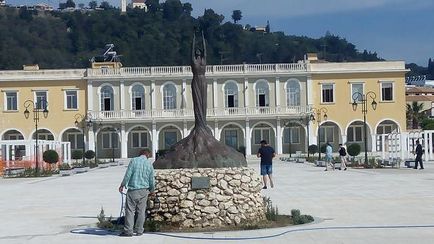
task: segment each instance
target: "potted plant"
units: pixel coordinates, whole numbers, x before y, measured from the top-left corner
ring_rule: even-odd
[[[68,163],[63,163],[61,164],[60,164],[58,168],[59,168],[59,174],[62,176],[69,176],[73,174],[74,172],[74,171]]]
[[[84,164],[77,162],[75,163],[73,163],[72,166],[74,170],[74,171],[76,174],[81,173],[87,172],[88,169],[86,169]]]
[[[54,150],[48,150],[43,153],[43,160],[50,165],[50,172],[51,170],[51,166],[52,164],[56,164],[59,160],[59,156],[57,152]]]
[[[361,148],[362,147],[358,144],[356,143],[352,143],[354,144],[350,144],[347,148],[347,151],[350,156],[352,156],[352,163],[354,166],[355,162],[355,157],[360,154]]]

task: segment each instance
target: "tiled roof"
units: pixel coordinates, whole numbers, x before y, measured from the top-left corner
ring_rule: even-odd
[[[428,87],[412,87],[408,89],[407,88],[406,93],[433,93],[434,95],[434,88]]]
[[[412,96],[406,96],[406,100],[407,102],[411,101],[409,102],[416,101],[434,101],[434,96],[419,95],[416,95]]]

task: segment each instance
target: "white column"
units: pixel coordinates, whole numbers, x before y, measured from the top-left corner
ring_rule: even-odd
[[[276,107],[280,107],[280,96],[281,92],[280,85],[280,78],[278,77],[276,77],[275,86],[275,105]]]
[[[121,126],[121,158],[128,158],[128,149],[127,144],[128,146],[128,141],[125,129],[125,124],[122,123]]]
[[[6,148],[5,153],[6,157],[6,161],[10,161],[10,145],[8,144],[6,144]]]
[[[276,141],[275,143],[277,151],[277,154],[282,154],[283,150],[282,139],[281,124],[281,120],[279,119],[277,119],[276,124]]]
[[[87,135],[88,140],[87,141],[88,150],[91,150],[95,152],[95,140],[94,133],[93,131],[89,129]]]
[[[188,133],[187,121],[183,121],[183,138],[187,137]]]
[[[248,90],[249,92],[248,87],[248,78],[245,78],[244,81],[244,85],[243,89],[244,93],[244,101],[245,107],[249,107],[249,94]]]
[[[28,161],[32,160],[32,144],[30,143],[26,143],[25,148],[25,149],[26,160],[30,160]]]
[[[88,80],[87,87],[87,104],[88,108],[87,109],[88,111],[92,111],[94,110],[93,101],[93,95],[94,89],[93,91],[92,81]],[[85,104],[85,101],[82,101],[82,104]]]
[[[184,109],[188,108],[187,107],[187,98],[186,94],[187,86],[186,79],[183,79],[182,82],[182,94],[184,102]]]
[[[377,147],[376,134],[372,134],[374,135],[371,135],[371,152],[377,152]],[[402,144],[402,143],[403,142],[399,143]]]
[[[318,127],[316,123],[315,125],[317,126],[312,126],[314,125],[313,123],[309,122],[310,123],[309,132],[309,143],[312,144],[319,146],[318,145],[318,139],[317,135]]]
[[[246,151],[246,155],[250,155],[252,154],[251,149],[251,140],[250,125],[249,120],[246,120],[245,135],[245,143]]]
[[[156,124],[154,121],[152,124],[152,144],[153,156],[155,159],[155,154],[158,150],[158,132],[156,128]]]
[[[219,141],[220,139],[220,133],[219,128],[218,121],[215,121],[214,133],[214,137],[217,138],[215,139]]]
[[[306,93],[307,105],[313,105],[314,100],[313,97],[313,83],[312,78],[313,77],[309,76],[307,78],[307,86]]]
[[[120,89],[119,93],[120,105],[120,110],[123,111],[125,110],[125,90],[124,81],[120,81]]]
[[[217,87],[217,79],[213,79],[213,107],[214,109],[218,107],[218,101],[217,90],[218,92]]]
[[[156,99],[155,92],[156,94],[155,85],[155,80],[152,80],[151,83],[151,109],[154,110],[156,109]]]
[[[347,136],[345,135],[341,135],[341,142],[344,146],[346,144],[347,140]]]

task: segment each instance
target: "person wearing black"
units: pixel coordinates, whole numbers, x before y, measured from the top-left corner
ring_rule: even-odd
[[[274,186],[272,179],[272,160],[275,156],[275,152],[273,148],[272,147],[268,145],[266,140],[262,140],[261,142],[261,146],[258,151],[257,156],[261,158],[261,164],[260,162],[261,170],[261,174],[263,178],[263,182],[264,184],[263,189],[267,189],[267,176],[268,176],[270,183],[271,188],[275,187]]]
[[[346,162],[347,164],[347,157],[346,159],[347,153],[345,147],[341,144],[339,144],[340,150],[339,148],[339,153],[341,161],[341,169],[346,170],[347,170]]]
[[[422,160],[422,156],[424,152],[423,151],[422,146],[419,141],[420,140],[416,140],[416,144],[417,144],[415,152],[416,156],[415,161],[415,165],[414,169],[417,169],[418,167],[418,162],[420,162],[420,168],[421,170],[424,169]]]

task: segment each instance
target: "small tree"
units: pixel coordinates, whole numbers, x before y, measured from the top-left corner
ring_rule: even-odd
[[[83,158],[83,154],[82,150],[73,150],[71,154],[71,158],[76,160],[76,163],[78,163],[78,160]]]
[[[95,9],[99,6],[98,5],[97,1],[90,1],[88,5],[90,9]]]
[[[347,147],[347,151],[349,155],[353,157],[354,160],[354,157],[360,154],[361,150],[361,146],[359,144],[355,143],[352,144],[351,144]]]
[[[313,144],[309,146],[308,149],[309,154],[314,154],[318,153],[318,146],[314,144]]]
[[[53,164],[57,163],[59,161],[59,157],[58,153],[54,150],[48,150],[43,153],[43,159],[46,163]]]
[[[239,21],[240,21],[242,17],[242,14],[241,10],[234,10],[232,16],[232,18],[235,24]]]
[[[327,144],[322,144],[321,147],[321,153],[326,153],[326,150]]]
[[[85,152],[84,157],[89,160],[94,158],[95,156],[95,152],[93,150],[89,150]]]
[[[75,8],[76,6],[75,2],[72,0],[67,0],[66,3],[66,8]]]

